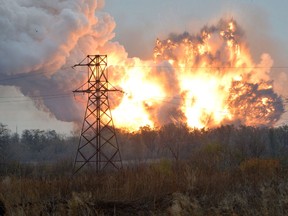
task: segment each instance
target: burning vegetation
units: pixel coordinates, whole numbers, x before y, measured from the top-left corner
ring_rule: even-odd
[[[197,35],[192,35],[186,32],[180,35],[172,34],[165,40],[157,39],[154,51],[154,59],[150,61],[142,61],[136,58],[126,60],[123,64],[118,62],[117,56],[113,56],[109,67],[114,77],[110,78],[115,85],[122,89],[126,93],[121,97],[112,95],[112,100],[116,101],[112,111],[114,121],[117,127],[125,128],[131,131],[136,130],[145,125],[156,127],[172,122],[185,123],[191,128],[213,127],[228,123],[256,126],[262,125],[273,126],[284,111],[282,99],[273,91],[272,82],[269,77],[269,72],[273,64],[271,57],[267,54],[261,55],[261,62],[257,64],[253,61],[247,45],[244,40],[244,33],[235,20],[220,20],[218,24],[210,27],[206,26]]]

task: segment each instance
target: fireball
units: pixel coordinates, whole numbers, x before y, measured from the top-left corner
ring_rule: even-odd
[[[203,28],[199,34],[192,35],[186,32],[180,35],[172,34],[165,40],[156,39],[153,57],[151,61],[142,61],[136,58],[127,60],[122,63],[118,59],[116,64],[111,63],[112,74],[117,70],[123,71],[120,77],[112,79],[114,84],[126,93],[117,99],[118,103],[112,110],[113,119],[116,126],[132,131],[146,125],[153,127],[158,127],[175,121],[185,123],[192,128],[212,127],[228,123],[237,123],[254,126],[264,125],[271,126],[278,120],[283,112],[283,103],[280,97],[274,93],[268,74],[273,62],[268,54],[262,54],[262,62],[255,63],[250,54],[249,49],[244,40],[243,30],[238,25],[235,20],[221,20],[217,25]],[[271,59],[270,64],[265,65],[265,59]]]

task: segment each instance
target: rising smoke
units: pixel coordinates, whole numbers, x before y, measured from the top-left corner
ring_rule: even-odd
[[[84,82],[86,73],[82,73],[71,69],[71,66],[78,62],[87,54],[97,52],[105,46],[109,46],[109,40],[114,36],[113,31],[115,23],[112,17],[107,14],[103,13],[95,15],[102,6],[103,1],[87,0],[53,0],[49,1],[27,0],[20,0],[10,1],[0,0],[0,26],[1,30],[0,37],[0,50],[1,85],[9,85],[16,86],[24,95],[29,96],[33,99],[39,95],[55,95],[61,99],[60,103],[50,97],[46,97],[42,100],[34,100],[37,107],[49,112],[58,119],[64,121],[78,121],[83,118],[83,107],[76,102],[70,93]]]
[[[111,16],[99,11],[103,5],[103,1],[63,0],[42,1],[34,0],[18,0],[10,1],[0,0],[0,25],[1,29],[0,38],[0,52],[1,84],[16,86],[25,95],[30,97],[34,100],[37,107],[50,113],[60,120],[77,123],[81,122],[86,104],[76,102],[71,92],[85,82],[86,76],[85,70],[73,70],[69,67],[76,64],[88,54],[108,54],[109,71],[112,75],[111,82],[126,92],[125,95],[111,95],[113,114],[117,126],[126,127],[134,129],[145,125],[158,126],[171,122],[186,122],[192,127],[214,126],[224,123],[232,123],[239,122],[243,124],[272,125],[278,120],[283,112],[283,105],[280,97],[274,93],[269,75],[273,61],[269,54],[263,54],[259,64],[253,62],[246,44],[243,30],[232,20],[221,20],[217,25],[204,27],[199,34],[171,34],[167,39],[155,41],[154,59],[145,61],[137,58],[128,58],[124,48],[116,42],[109,41],[114,37],[115,22]],[[204,105],[201,100],[211,101],[208,95],[216,97],[215,103]],[[48,95],[41,100],[34,98],[39,95]],[[196,91],[207,93],[201,96],[197,95]],[[55,100],[54,96],[59,98],[60,103]],[[135,111],[126,115],[128,110]],[[20,79],[23,75],[27,76]]]

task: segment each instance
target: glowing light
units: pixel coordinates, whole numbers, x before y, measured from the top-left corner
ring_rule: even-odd
[[[124,62],[119,59],[117,55],[113,56],[112,66],[116,61],[112,80],[114,84],[126,93],[117,99],[118,104],[111,110],[116,127],[126,128],[131,131],[136,130],[145,125],[158,126],[163,122],[183,121],[193,128],[212,127],[228,122],[237,121],[247,125],[255,125],[262,124],[273,125],[279,116],[275,110],[281,110],[281,102],[278,97],[273,91],[271,82],[260,81],[258,82],[251,78],[254,71],[255,64],[252,59],[246,44],[241,42],[235,21],[223,22],[218,26],[204,28],[200,35],[193,36],[186,33],[163,40],[157,39],[155,44],[153,61],[142,61],[136,58],[129,59]]]

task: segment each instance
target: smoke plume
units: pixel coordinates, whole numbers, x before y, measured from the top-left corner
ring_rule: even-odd
[[[86,0],[53,0],[49,1],[29,0],[18,0],[10,1],[0,0],[0,29],[0,51],[1,85],[8,85],[15,86],[26,96],[31,97],[38,108],[48,112],[59,120],[78,123],[82,120],[86,103],[80,103],[75,100],[71,92],[83,84],[87,80],[85,69],[79,69],[73,70],[70,66],[76,64],[89,54],[108,54],[109,78],[111,83],[126,93],[110,95],[113,116],[116,126],[134,130],[142,126],[148,125],[157,127],[170,122],[185,122],[191,127],[210,127],[226,123],[238,123],[250,125],[274,125],[283,113],[283,103],[280,97],[273,91],[273,84],[269,74],[274,61],[269,54],[263,52],[260,63],[255,63],[246,44],[244,31],[235,20],[220,20],[216,25],[206,26],[198,33],[194,34],[186,32],[182,34],[172,34],[165,39],[156,39],[153,59],[144,61],[138,58],[129,58],[123,46],[116,42],[110,42],[114,35],[115,22],[110,15],[100,11],[103,6],[104,1]]]
[[[37,107],[49,112],[58,119],[64,121],[78,121],[83,118],[83,108],[81,104],[77,104],[70,93],[84,82],[86,73],[79,71],[72,70],[71,66],[83,59],[88,54],[97,52],[105,46],[109,46],[109,40],[114,36],[113,31],[115,23],[112,17],[107,14],[98,12],[98,8],[103,7],[103,1],[87,0],[53,0],[49,1],[27,0],[20,0],[10,1],[0,0],[0,26],[1,30],[0,37],[0,52],[1,84],[16,86],[24,95],[29,96],[33,99],[38,96],[44,95],[43,100],[34,100]],[[51,99],[52,96],[59,97],[61,101]]]

